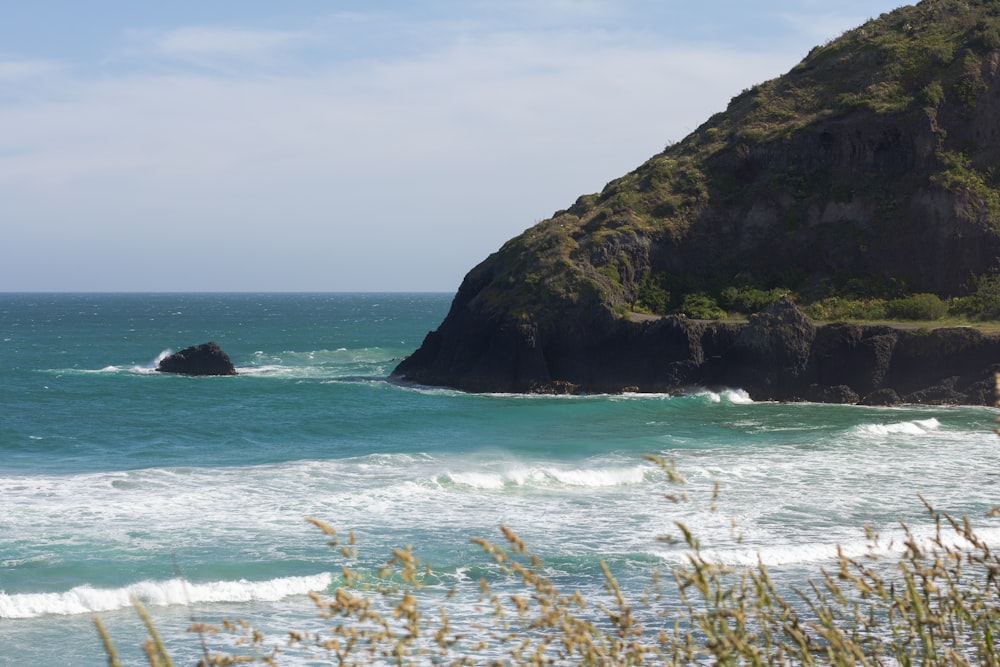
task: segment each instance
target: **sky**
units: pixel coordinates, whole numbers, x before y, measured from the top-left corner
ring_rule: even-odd
[[[631,170],[692,131],[747,87],[787,72],[815,46],[900,5],[900,0],[700,0],[399,0],[175,0],[155,3],[130,0],[0,0],[0,291],[205,292],[236,291],[455,291],[468,271],[518,233]]]

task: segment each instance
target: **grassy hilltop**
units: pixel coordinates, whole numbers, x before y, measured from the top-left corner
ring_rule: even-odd
[[[726,312],[753,313],[788,292],[814,316],[825,319],[844,317],[936,319],[949,311],[974,318],[1000,318],[1000,190],[1000,2],[985,0],[927,0],[887,13],[815,49],[787,74],[744,91],[694,132],[629,173],[512,239],[469,275],[463,289],[475,308],[540,324],[567,308],[599,303],[618,314],[682,312],[694,317],[720,317]]]

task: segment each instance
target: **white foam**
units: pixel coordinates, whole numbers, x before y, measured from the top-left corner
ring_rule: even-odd
[[[509,486],[521,487],[574,488],[605,488],[639,484],[644,483],[647,469],[644,465],[622,467],[580,468],[565,468],[552,466],[536,467],[515,467],[499,472],[469,471],[445,473],[441,478],[450,479],[453,483],[481,490],[501,490]]]
[[[596,394],[584,393],[579,394],[565,393],[526,393],[495,392],[478,394],[474,396],[490,399],[497,399],[514,400],[526,402],[567,401],[580,401],[587,402],[597,400],[607,400],[613,402],[632,401],[667,400],[676,398],[675,394],[665,393],[628,392]],[[435,387],[423,387],[432,391]],[[460,395],[465,392],[455,392]]]
[[[752,567],[762,563],[767,566],[784,566],[817,563],[835,560],[839,552],[851,559],[859,559],[869,556],[888,562],[894,562],[905,553],[910,535],[924,553],[941,552],[941,544],[952,550],[963,551],[973,549],[973,545],[962,536],[947,527],[942,528],[939,545],[935,529],[929,525],[912,529],[909,537],[903,530],[896,528],[884,532],[876,544],[863,537],[853,537],[839,542],[821,541],[793,544],[769,544],[757,546],[746,544],[736,544],[714,548],[702,548],[699,553],[706,562],[733,567]],[[658,550],[651,553],[666,563],[677,564],[688,564],[691,552],[686,549]],[[977,538],[990,545],[998,544],[1000,537],[1000,527],[979,527],[974,530]]]
[[[510,478],[500,474],[492,473],[470,472],[465,472],[461,473],[451,473],[444,476],[445,479],[449,479],[456,484],[467,486],[475,489],[490,490],[499,490],[504,488],[507,479],[511,479],[512,483],[516,483],[516,479]]]
[[[177,578],[165,581],[142,581],[121,588],[109,589],[94,588],[88,585],[79,586],[64,592],[40,593],[0,594],[0,619],[23,619],[49,615],[72,615],[111,611],[132,606],[132,597],[150,606],[186,605],[195,603],[277,601],[288,597],[326,589],[333,582],[330,572],[309,576],[287,577],[258,582],[245,580],[193,583]]]
[[[260,351],[255,352],[248,365],[238,367],[238,372],[243,375],[256,376],[275,376],[317,378],[339,377],[347,368],[351,374],[363,373],[374,366],[379,368],[394,361],[398,357],[393,351],[377,347],[351,349],[339,348],[332,350],[325,349],[301,352],[297,351],[285,351],[271,354]]]
[[[746,391],[741,389],[734,389],[732,390],[727,390],[724,394],[729,402],[735,404],[750,404],[755,403]]]
[[[750,547],[726,549],[704,549],[699,552],[701,557],[709,563],[734,567],[752,567],[762,563],[767,566],[778,566],[830,560],[837,556],[837,545],[825,544],[802,545],[756,549]],[[688,564],[690,552],[685,550],[669,551],[653,552],[665,562],[675,564]]]
[[[646,472],[645,468],[638,466],[624,468],[580,469],[560,470],[548,469],[548,474],[566,486],[598,488],[602,487],[621,486],[639,484],[644,481]]]
[[[696,392],[694,396],[702,397],[713,403],[721,403],[724,401],[731,404],[740,405],[745,405],[755,403],[746,391],[742,389],[727,389],[720,392],[711,391],[706,389]]]
[[[908,435],[923,435],[940,427],[940,422],[934,418],[920,420],[915,420],[902,422],[879,424],[865,424],[854,427],[852,431],[858,434],[863,435],[881,437],[889,435],[901,434]]]
[[[107,374],[133,373],[131,374],[151,374],[155,373],[157,368],[162,360],[174,353],[169,348],[160,352],[155,359],[146,364],[124,365],[109,365],[96,370],[92,369],[57,369],[51,372],[62,373]]]

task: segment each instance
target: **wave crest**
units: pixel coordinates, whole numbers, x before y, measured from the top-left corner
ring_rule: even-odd
[[[706,398],[710,403],[720,403],[725,402],[737,405],[745,405],[755,403],[749,395],[744,389],[729,389],[718,392],[704,390],[696,393],[695,396]]]
[[[444,473],[437,478],[438,483],[444,485],[451,484],[481,490],[501,490],[508,487],[591,488],[602,488],[635,485],[643,483],[650,468],[643,466],[592,469],[576,468],[561,469],[553,467],[518,468],[497,472],[486,472],[472,471]]]
[[[101,589],[87,585],[79,586],[64,592],[40,593],[0,594],[0,619],[23,619],[49,615],[73,615],[112,611],[132,606],[133,597],[150,606],[166,606],[198,603],[276,601],[288,597],[325,589],[332,583],[332,576],[329,572],[310,576],[287,577],[257,582],[245,580],[192,583],[180,578],[163,581],[143,581],[114,589]]]
[[[867,424],[856,426],[852,430],[856,435],[882,437],[890,435],[902,434],[907,435],[922,435],[937,429],[941,426],[940,422],[934,418],[882,424]]]

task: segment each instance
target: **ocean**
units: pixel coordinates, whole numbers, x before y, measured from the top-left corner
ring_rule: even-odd
[[[126,666],[147,664],[139,645],[147,634],[130,600],[144,604],[179,666],[194,664],[204,651],[200,637],[186,631],[194,620],[246,619],[261,631],[266,645],[284,645],[288,630],[319,631],[331,623],[318,617],[309,591],[331,596],[342,582],[342,567],[371,574],[407,544],[429,569],[420,601],[433,616],[444,606],[455,627],[471,626],[483,615],[480,578],[503,590],[510,583],[471,538],[503,542],[500,525],[509,526],[543,560],[545,571],[562,590],[602,600],[604,560],[636,605],[652,574],[686,562],[686,545],[661,539],[682,522],[697,536],[706,555],[738,569],[764,562],[781,588],[800,587],[832,564],[838,545],[848,554],[862,555],[868,544],[865,526],[897,542],[904,523],[918,538],[934,531],[921,497],[940,510],[972,518],[982,539],[1000,547],[1000,518],[985,516],[1000,500],[994,408],[915,406],[893,408],[753,402],[740,388],[669,395],[542,396],[480,395],[391,383],[388,374],[445,317],[452,295],[442,294],[0,294],[0,665],[106,665],[105,652],[91,619],[100,617]],[[206,341],[216,341],[236,364],[238,376],[199,378],[164,375],[152,370],[163,354]],[[679,491],[645,454],[664,456],[686,477],[687,502],[675,503],[664,496]],[[307,516],[354,536],[357,556],[344,559]],[[278,655],[279,665],[329,664],[309,652],[291,649]],[[204,638],[211,651],[246,651],[224,633]],[[647,623],[673,623],[656,616],[653,609]]]

